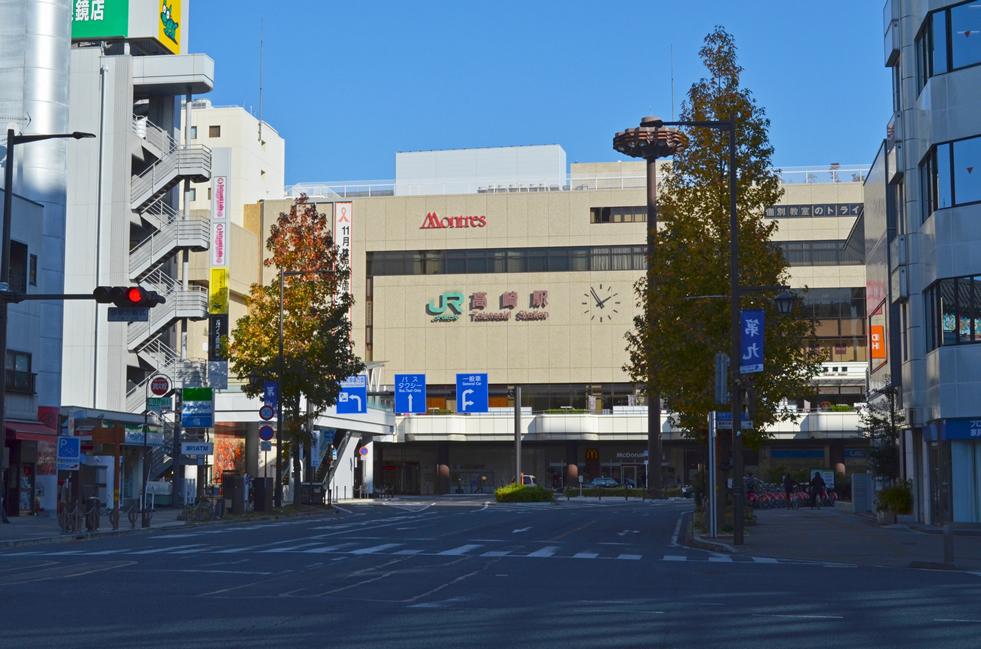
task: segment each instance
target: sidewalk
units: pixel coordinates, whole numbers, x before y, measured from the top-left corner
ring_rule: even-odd
[[[762,557],[822,561],[836,563],[898,567],[940,567],[944,560],[944,537],[932,528],[913,529],[905,525],[880,526],[875,519],[832,508],[824,508],[817,510],[806,509],[796,510],[777,509],[756,510],[757,524],[746,528],[744,544],[741,548],[732,548],[732,536],[712,540],[703,535],[701,539],[704,544],[721,543],[719,550]],[[954,564],[958,570],[981,571],[981,536],[977,532],[957,531],[954,536]]]
[[[156,529],[186,526],[185,522],[176,520],[179,510],[175,508],[162,508],[155,511],[149,528],[140,528],[141,522],[138,518],[134,529],[125,515],[121,518],[118,531],[114,531],[107,515],[102,514],[98,531],[93,533],[69,534],[61,534],[57,518],[53,517],[22,516],[9,518],[10,524],[0,524],[0,547],[5,547],[41,543],[55,543],[107,536],[145,533]]]

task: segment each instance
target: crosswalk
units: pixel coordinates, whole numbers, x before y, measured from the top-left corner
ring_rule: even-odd
[[[125,548],[87,551],[78,549],[66,550],[45,549],[1,552],[0,559],[18,557],[121,557],[125,556],[153,558],[168,555],[193,556],[222,555],[336,555],[347,558],[377,555],[385,555],[405,558],[425,557],[461,558],[459,557],[547,559],[638,561],[645,559],[670,563],[687,562],[758,564],[814,564],[818,562],[735,555],[722,555],[698,551],[688,554],[637,553],[627,549],[591,548],[572,548],[556,545],[536,546],[530,543],[508,548],[475,542],[452,547],[409,547],[408,543],[327,542],[326,541],[290,542],[280,545],[264,545],[232,547],[202,543],[191,543],[155,548]]]

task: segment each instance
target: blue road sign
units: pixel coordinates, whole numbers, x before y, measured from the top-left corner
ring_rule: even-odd
[[[741,326],[741,350],[740,373],[754,373],[763,371],[764,318],[765,314],[763,310],[741,310],[740,314]]]
[[[395,374],[395,410],[396,414],[413,413],[426,413],[426,383],[425,374]]]
[[[259,430],[259,436],[261,440],[266,441],[271,441],[275,435],[274,431],[272,427],[267,425],[268,426],[262,426]]]
[[[214,426],[213,405],[213,401],[187,401],[183,402],[182,421],[183,428],[209,428]]]
[[[278,382],[274,381],[265,381],[264,384],[263,400],[265,405],[271,406],[273,409],[277,409],[279,388]]]
[[[488,413],[488,384],[487,373],[482,374],[457,374],[456,381],[457,412],[464,413]]]
[[[79,470],[80,456],[80,445],[81,439],[77,437],[59,437],[57,449],[57,469],[62,470],[75,471]]]
[[[336,409],[337,414],[366,414],[367,410],[367,375],[352,376],[341,382],[341,391],[337,398]]]

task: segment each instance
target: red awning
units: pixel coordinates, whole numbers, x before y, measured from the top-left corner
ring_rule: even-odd
[[[57,436],[57,432],[50,428],[39,422],[11,422],[9,420],[6,424],[6,430],[8,434],[14,434],[17,440],[26,441],[53,441]]]

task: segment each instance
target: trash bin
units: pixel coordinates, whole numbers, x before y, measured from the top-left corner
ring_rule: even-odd
[[[253,482],[254,494],[254,509],[258,512],[268,512],[273,510],[274,482],[273,478],[255,478]]]
[[[226,510],[230,510],[231,514],[241,514],[245,512],[245,477],[227,472],[222,477],[222,497]]]

